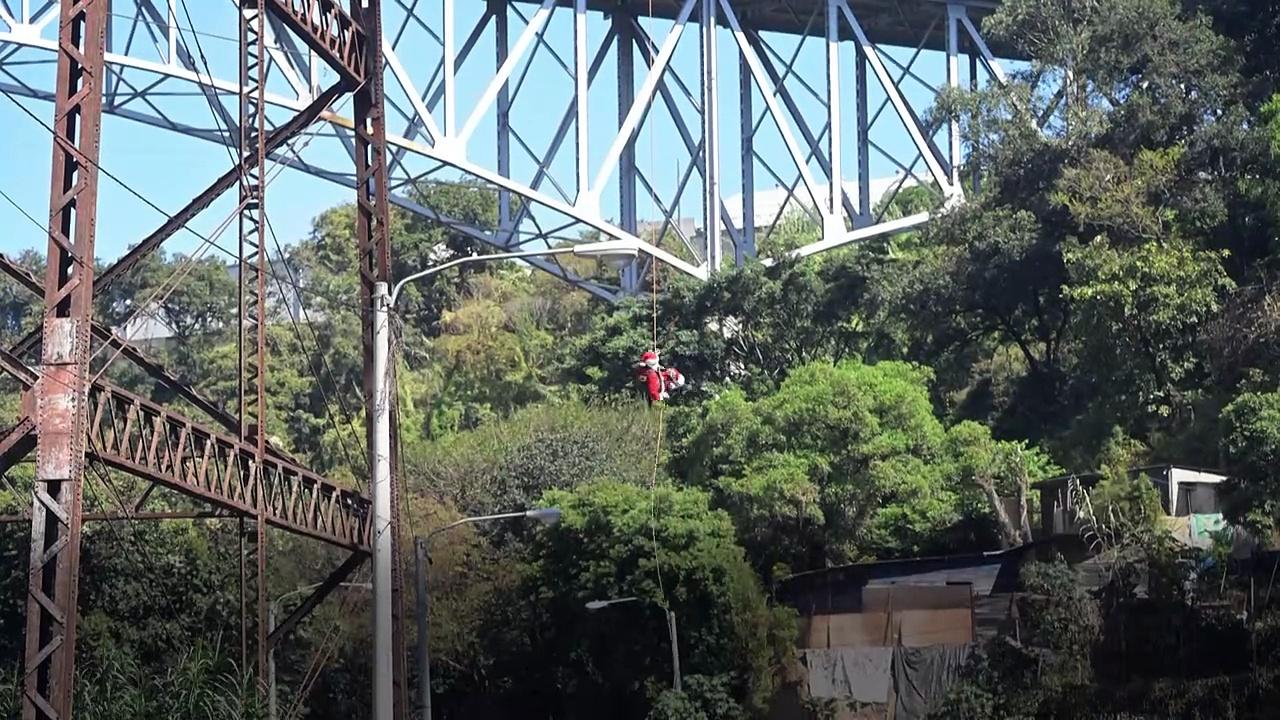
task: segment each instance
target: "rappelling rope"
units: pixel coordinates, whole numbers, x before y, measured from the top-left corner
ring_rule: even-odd
[[[653,468],[650,484],[650,526],[654,557],[655,571],[660,593],[660,600],[664,609],[669,609],[662,573],[661,558],[657,535],[657,483],[660,467],[664,428],[665,403],[661,400],[658,404],[658,424],[654,454]],[[659,263],[656,257],[650,258],[651,289],[651,346],[654,352],[658,352],[658,303]],[[649,141],[649,168],[651,172],[655,166],[654,129],[652,121],[648,129]],[[659,226],[657,236],[654,240],[655,247],[660,247],[662,238],[665,233],[665,226]],[[648,17],[653,18],[653,0],[648,0]],[[652,55],[652,43],[646,31],[644,38]],[[651,210],[656,205],[651,193]],[[661,379],[665,390],[665,379]]]

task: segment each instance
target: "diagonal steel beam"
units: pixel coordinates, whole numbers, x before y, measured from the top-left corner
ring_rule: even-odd
[[[342,78],[344,83],[349,88],[364,82],[369,71],[368,54],[371,49],[366,42],[365,31],[342,7],[337,0],[259,0],[274,16],[278,18],[321,58],[325,59]]]
[[[35,447],[35,422],[32,416],[28,414],[19,419],[17,423],[0,434],[0,477],[30,453]],[[30,522],[30,515],[24,512],[23,518]]]
[[[337,568],[286,618],[271,631],[267,638],[268,647],[273,648],[319,605],[331,593],[351,576],[364,562],[367,556],[364,552],[354,552]]]
[[[237,419],[229,413],[172,374],[159,363],[147,356],[138,348],[95,320],[90,328],[93,336],[119,352],[154,379],[172,390],[231,432],[237,432]],[[0,272],[14,280],[25,289],[38,296],[43,292],[37,278],[4,254],[0,252]],[[21,342],[12,355],[20,358],[24,347]]]
[[[842,200],[843,209],[851,219],[857,217],[857,211],[848,193],[844,191],[842,174],[838,162],[834,166],[822,148],[821,139],[814,135],[792,94],[786,87],[784,83],[786,76],[780,73],[766,51],[766,44],[755,30],[747,30],[747,40],[756,49],[762,67],[775,86],[778,98],[782,101],[795,123],[797,129],[811,150],[809,157],[815,158],[822,169],[827,173],[829,180],[828,193],[837,193]],[[829,214],[835,214],[835,208],[829,208]],[[824,203],[817,207],[827,207]]]
[[[103,289],[127,272],[210,205],[223,193],[236,184],[242,172],[241,166],[237,165],[222,175],[184,207],[175,213],[159,227],[98,276],[98,288]],[[266,139],[267,153],[275,151],[321,116],[333,102],[344,90],[340,84],[336,84],[323,92],[289,121],[277,127],[268,134]]]
[[[659,84],[658,91],[682,141],[691,158],[691,165],[695,167],[705,184],[706,178],[705,167],[696,160],[701,150],[702,143],[694,138],[681,112],[668,82],[668,77],[664,76]],[[647,66],[652,67],[654,60],[654,56],[652,39],[637,21],[634,25],[634,31],[638,37],[643,38],[646,42],[636,43]],[[722,223],[736,247],[741,238],[740,229],[734,224],[729,208],[721,202],[718,207]],[[692,103],[690,94],[678,76],[671,75],[677,86]]]

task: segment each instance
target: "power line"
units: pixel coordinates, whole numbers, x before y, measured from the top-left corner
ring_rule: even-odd
[[[2,197],[25,217],[42,232],[47,232],[47,228],[29,213],[0,187],[0,197]]]
[[[189,25],[196,47],[198,56],[207,76],[212,79],[214,77],[209,63],[199,39],[199,35],[194,30],[195,25],[191,17],[186,0],[181,0],[181,5]],[[231,136],[231,130],[229,124],[223,126],[223,119],[215,106],[214,102],[202,84],[202,93],[205,98],[218,129],[230,140]],[[230,146],[226,145],[228,155],[233,168],[237,163],[237,159]],[[183,28],[177,23],[175,17],[175,22],[181,35]],[[243,16],[238,16],[239,22],[245,22]]]
[[[173,216],[102,166],[99,162],[90,162],[93,166],[130,194],[167,219],[173,219]],[[580,235],[576,236],[532,231],[503,231],[508,234],[529,236],[527,242],[538,240],[556,240],[568,242],[579,242],[583,239]],[[42,127],[51,135],[56,136],[56,132],[50,125],[27,108],[15,96],[0,85],[0,93]],[[473,187],[477,190],[485,191],[489,188],[473,186],[461,181],[418,179],[413,181],[414,187],[427,185],[466,188]],[[238,254],[214,242],[198,231],[185,224],[183,228],[231,258],[238,260]],[[437,223],[456,232],[465,227],[462,223],[432,220]],[[291,154],[298,156],[317,135],[308,135],[307,143],[300,148],[293,148],[291,142],[287,143]],[[277,163],[281,169],[277,171],[275,177],[278,177],[288,163]],[[214,112],[215,120],[219,115]]]
[[[285,273],[289,275],[290,284],[299,302],[299,307],[314,342],[317,355],[337,395],[341,409],[345,416],[344,420],[349,421],[353,416],[343,399],[336,377],[321,350],[319,340],[309,316],[301,290],[289,267],[283,250],[268,218],[266,227],[279,256]],[[362,474],[360,468],[352,459],[345,437],[332,413],[331,403],[322,383],[317,383],[323,402],[326,416],[335,431],[347,462],[351,466],[358,489],[363,492],[364,488],[360,478]],[[310,355],[294,314],[286,308],[285,313],[288,317],[295,335],[304,353]],[[284,285],[279,272],[271,273],[283,298],[285,294]]]
[[[223,222],[220,230],[216,233],[214,238],[209,237],[184,224],[183,228],[203,241],[203,245],[216,249],[233,260],[239,261],[238,253],[230,250],[216,241],[216,236],[221,234],[239,208],[237,207]],[[142,202],[168,219],[173,219],[171,215],[102,166],[100,162],[90,162],[93,166]],[[0,87],[0,94],[2,94],[52,136],[57,137],[53,128],[23,105],[5,88]],[[335,305],[347,305],[354,307],[349,301],[343,301],[331,297],[326,299]],[[43,230],[44,226],[19,207],[19,210]],[[283,164],[275,175],[267,178],[268,185],[282,173]],[[306,145],[299,149],[290,149],[296,154],[305,149]],[[130,320],[135,319],[145,306],[140,306],[139,310]],[[198,251],[187,257],[192,258],[202,251]],[[17,206],[15,202],[6,195],[6,199]],[[309,135],[308,144],[315,137]],[[275,269],[269,267],[269,271],[275,273]]]
[[[174,217],[104,167],[97,161],[89,160],[90,165],[110,179],[130,194],[171,221]],[[56,138],[58,134],[49,124],[17,100],[15,96],[2,86],[0,86],[0,93],[42,127],[47,133]],[[185,223],[182,227],[211,246],[234,258],[237,256]]]
[[[189,25],[183,26],[175,20],[174,27],[181,31],[184,30],[198,36],[231,43],[239,43],[239,38],[225,35],[205,30],[195,30],[189,14],[184,12],[187,16]],[[108,16],[123,19],[153,28],[162,28],[167,30],[170,26],[166,23],[159,22],[139,15],[133,15],[122,13],[108,13]],[[277,44],[263,43],[267,49],[289,52],[290,49],[278,43]]]

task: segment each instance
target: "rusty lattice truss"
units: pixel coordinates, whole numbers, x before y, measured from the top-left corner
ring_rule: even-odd
[[[343,93],[356,95],[357,158],[360,274],[367,319],[373,283],[388,279],[386,152],[381,71],[379,0],[352,0],[348,9],[336,0],[271,0],[243,4],[241,19],[240,131],[237,164],[95,279],[93,257],[101,116],[108,72],[105,55],[109,0],[63,0],[56,10],[58,67],[54,102],[55,128],[47,272],[43,281],[1,255],[0,272],[45,301],[43,326],[9,350],[0,350],[0,368],[25,387],[21,417],[0,435],[0,472],[35,451],[36,480],[30,517],[32,531],[23,704],[23,720],[64,720],[71,717],[75,674],[76,602],[86,458],[151,482],[133,509],[137,511],[155,486],[175,491],[213,508],[200,516],[240,518],[242,531],[243,656],[264,678],[266,651],[358,566],[371,547],[370,500],[298,465],[271,446],[265,435],[267,358],[265,168],[269,155],[303,131]],[[241,388],[237,414],[227,413],[91,316],[96,281],[101,288],[117,280],[233,185],[239,187],[241,287]],[[270,526],[328,543],[352,555],[269,636],[265,619],[266,527]],[[283,25],[340,78],[284,123],[267,124],[268,23]],[[94,342],[110,347],[209,416],[215,428],[90,376],[88,368]],[[0,16],[8,17],[7,3],[0,2]],[[38,362],[26,359],[39,350]]]

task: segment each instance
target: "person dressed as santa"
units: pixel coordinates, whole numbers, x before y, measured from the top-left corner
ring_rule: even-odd
[[[642,356],[638,367],[637,381],[645,390],[649,405],[668,400],[672,391],[677,391],[683,388],[686,383],[684,376],[674,367],[665,368],[661,366],[658,355],[656,351],[646,351]]]

